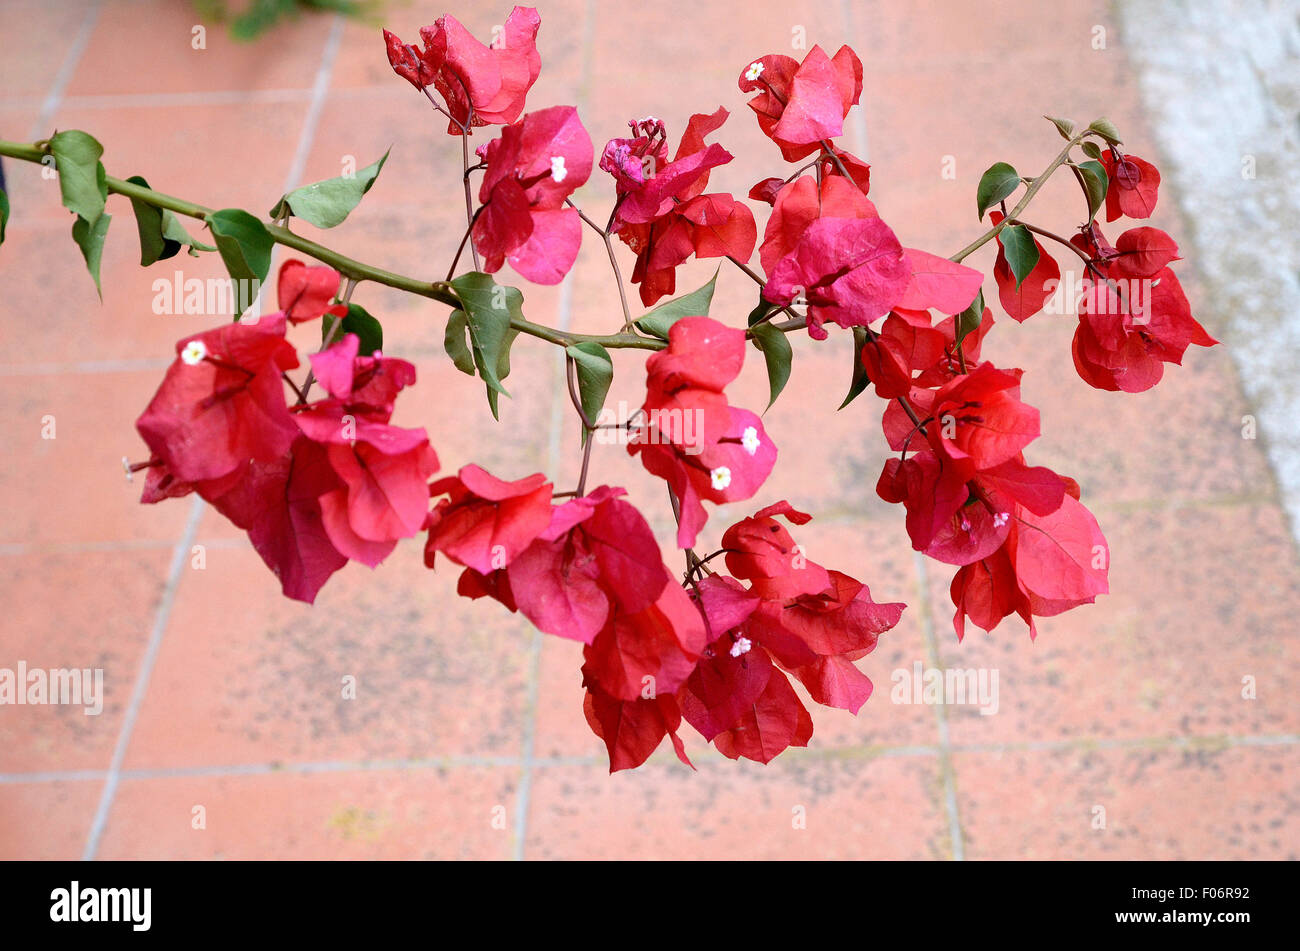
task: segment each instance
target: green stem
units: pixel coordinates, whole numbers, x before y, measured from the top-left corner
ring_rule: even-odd
[[[1018,203],[1004,219],[984,234],[949,259],[954,262],[959,262],[994,238],[1026,209],[1039,190],[1048,179],[1068,158],[1071,151],[1087,136],[1095,133],[1085,130],[1069,140],[1066,145],[1047,168],[1028,185],[1024,194]]]
[[[263,222],[273,241],[332,267],[346,278],[359,282],[367,281],[428,298],[454,308],[461,308],[461,302],[453,287],[446,281],[427,281],[393,272],[349,257],[273,223]],[[624,333],[605,335],[564,332],[520,318],[513,318],[511,326],[522,333],[564,347],[583,342],[596,342],[607,348],[660,350],[666,348],[666,342],[656,338]],[[106,180],[108,191],[188,217],[203,220],[213,213],[213,209],[110,176]],[[40,165],[46,152],[36,146],[0,140],[0,155]]]

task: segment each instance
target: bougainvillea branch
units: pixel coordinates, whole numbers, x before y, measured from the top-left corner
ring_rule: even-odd
[[[1098,220],[1149,219],[1159,196],[1159,171],[1126,151],[1112,123],[1049,119],[1067,143],[1042,173],[1029,179],[1001,161],[982,174],[975,192],[981,235],[949,258],[904,245],[870,199],[871,166],[838,145],[846,118],[862,96],[862,63],[847,45],[832,56],[816,45],[800,60],[776,53],[742,64],[737,82],[761,130],[789,166],[751,186],[747,200],[770,208],[761,227],[746,199],[710,188],[711,177],[735,158],[713,139],[730,118],[726,107],[693,114],[677,137],[655,116],[636,119],[598,150],[573,105],[525,108],[541,69],[536,10],[516,6],[488,46],[448,15],[421,29],[419,46],[383,31],[391,68],[427,99],[461,143],[461,167],[447,176],[465,196],[466,229],[442,281],[405,276],[353,259],[293,231],[294,217],[326,230],[344,223],[387,161],[282,195],[267,215],[202,206],[105,173],[100,143],[82,131],[61,131],[34,145],[0,142],[0,155],[55,166],[77,244],[98,287],[109,193],[131,200],[145,267],[180,252],[219,254],[236,285],[266,281],[275,244],[316,261],[286,260],[275,277],[277,312],[261,316],[257,292],[235,294],[234,320],[176,342],[176,357],[136,425],[149,456],[125,467],[144,474],[143,503],[196,493],[245,532],[289,597],[309,602],[348,561],[377,566],[403,541],[423,534],[426,566],[456,565],[459,596],[494,600],[548,634],[581,642],[585,716],[616,770],[640,766],[666,738],[688,766],[683,720],[724,756],[764,762],[811,739],[814,725],[802,698],[858,713],[873,691],[858,662],[899,622],[904,604],[875,601],[867,584],[811,561],[795,538],[812,519],[785,500],[767,500],[705,544],[715,506],[758,498],[779,458],[761,417],[728,397],[751,345],[763,355],[772,406],[788,382],[795,353],[787,335],[806,328],[812,348],[851,343],[852,370],[842,410],[871,387],[890,455],[875,488],[884,501],[901,504],[913,549],[956,569],[949,586],[959,640],[969,621],[989,632],[1014,613],[1037,635],[1037,621],[1089,603],[1108,591],[1109,548],[1074,479],[1028,463],[1024,451],[1040,434],[1039,411],[1021,399],[1022,369],[1000,367],[982,353],[995,318],[983,295],[984,274],[961,262],[991,241],[998,247],[992,274],[1001,311],[1018,323],[1047,310],[1078,318],[1070,355],[1081,380],[1097,389],[1148,390],[1192,345],[1211,346],[1171,268],[1179,249],[1165,232],[1140,224],[1109,240]],[[506,480],[469,461],[437,479],[442,464],[425,430],[392,425],[396,399],[417,381],[414,365],[390,354],[380,321],[355,300],[369,282],[446,304],[445,351],[458,370],[481,381],[494,417],[500,412],[515,339],[523,334],[564,348],[564,384],[581,430],[578,485],[560,492],[543,472]],[[622,325],[616,334],[581,334],[528,321],[522,292],[495,279],[507,265],[527,282],[554,286],[570,276],[587,229],[598,236],[618,291]],[[664,485],[686,571],[675,581],[649,523],[622,488],[588,481],[610,463],[610,442]],[[719,271],[704,287],[678,295],[676,269],[691,259],[724,258],[757,286],[760,299],[743,322],[710,314]],[[1025,217],[1038,190],[1064,165],[1081,187],[1083,224],[1067,237]],[[609,418],[614,349],[646,349],[644,402],[631,418]],[[595,174],[606,175],[611,210],[603,228],[572,197]],[[1060,266],[1039,238],[1072,251],[1087,275],[1067,307]],[[301,359],[286,330],[320,320],[320,347]],[[192,238],[176,216],[203,221],[213,245]],[[619,244],[636,258],[625,283]],[[634,317],[627,284],[649,311]],[[475,270],[457,273],[467,245]]]

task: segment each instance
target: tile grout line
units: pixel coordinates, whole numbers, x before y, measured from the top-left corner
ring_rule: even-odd
[[[64,100],[64,94],[79,65],[96,27],[101,9],[101,0],[97,0],[87,13],[78,31],[42,104],[29,136],[34,139],[52,131],[48,127],[60,105]]]
[[[195,497],[182,536],[176,545],[168,577],[149,640],[114,749],[113,755],[83,854],[83,860],[93,860],[96,856],[119,785],[126,753],[143,702],[175,601],[188,551],[196,536],[205,508],[203,499]],[[342,16],[336,15],[326,42],[312,91],[312,100],[286,180],[284,191],[291,189],[302,173],[327,92],[343,29]]]
[[[952,758],[952,749],[945,705],[936,703],[934,709],[939,739],[939,763],[943,781],[945,810],[947,814],[953,861],[964,861],[964,838],[957,796],[955,770]],[[913,559],[919,600],[918,611],[923,634],[932,668],[943,669],[931,608],[928,571],[923,554],[913,551]]]
[[[102,792],[92,821],[82,858],[87,861],[95,858],[117,790],[127,749],[161,645],[163,634],[167,626],[190,546],[193,542],[204,510],[202,499],[194,498],[185,528],[174,550],[169,572],[144,655],[141,662],[114,749]]]
[[[526,764],[533,769],[598,766],[606,762],[602,756],[519,757],[466,754],[432,758],[310,761],[294,763],[276,762],[138,768],[121,770],[118,779],[132,781],[198,777],[238,777],[276,774],[301,775],[410,769],[483,768],[521,768]],[[1158,752],[1237,749],[1254,749],[1300,746],[1300,734],[1253,734],[1238,736],[1143,737],[1103,739],[1088,738],[997,743],[951,744],[949,752],[965,754],[999,754],[1080,751],[1153,751]],[[936,744],[916,744],[892,747],[840,747],[790,750],[789,762],[943,756],[944,749]],[[78,769],[0,773],[0,786],[104,780],[107,770]],[[678,761],[671,757],[647,761],[649,766],[671,766]]]

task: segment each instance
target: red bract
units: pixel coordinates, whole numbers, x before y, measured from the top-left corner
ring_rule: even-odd
[[[1072,349],[1076,369],[1083,380],[1098,389],[1138,392],[1151,388],[1162,378],[1164,363],[1180,364],[1188,345],[1212,346],[1217,343],[1192,316],[1188,301],[1174,272],[1166,264],[1176,258],[1177,248],[1164,232],[1145,227],[1125,232],[1113,248],[1094,224],[1070,240],[1090,254],[1095,262],[1078,304],[1079,320]]]
[[[335,410],[373,422],[387,422],[391,416],[397,394],[415,381],[415,367],[407,361],[383,356],[378,351],[368,356],[359,356],[359,337],[349,333],[328,349],[311,355],[310,360],[315,377],[335,401],[317,401],[296,417],[300,427],[308,428],[316,422],[323,421],[330,427],[320,439],[327,442],[333,437],[338,419]]]
[[[654,603],[634,613],[616,605],[608,621],[591,643],[584,648],[583,682],[595,685],[611,697],[626,701],[675,693],[692,673],[708,641],[702,616],[685,591],[675,583],[666,583]]]
[[[767,507],[728,528],[722,540],[727,568],[735,578],[750,581],[755,595],[770,600],[778,600],[821,592],[830,585],[830,576],[824,568],[808,560],[783,525],[775,519],[778,514],[797,526],[811,521],[811,516],[794,509],[786,500]]]
[[[540,74],[540,59],[535,42],[541,19],[534,8],[514,7],[491,47],[476,40],[453,16],[446,15],[420,30],[423,49],[405,43],[385,29],[384,36],[389,60],[395,72],[421,90],[431,85],[442,95],[452,119],[447,130],[452,135],[475,126],[513,123],[523,112],[527,92]]]
[[[428,478],[439,466],[424,429],[399,428],[388,423],[398,391],[415,380],[415,369],[409,362],[378,356],[358,357],[358,338],[348,333],[343,340],[311,359],[330,397],[298,408],[293,419],[304,435],[325,447],[329,464],[339,478],[339,487],[320,496],[324,526],[331,542],[344,555],[373,567],[391,552],[398,539],[414,536],[423,528],[428,508]]]
[[[699,602],[709,625],[711,642],[677,697],[683,716],[725,755],[767,762],[789,745],[806,745],[812,734],[812,720],[789,684],[785,670],[801,681],[815,701],[856,712],[871,694],[871,682],[852,663],[875,648],[879,635],[898,623],[903,604],[875,604],[866,585],[810,562],[775,517],[782,516],[799,525],[810,518],[781,501],[728,528],[723,540],[728,570],[751,583],[748,590],[733,578],[713,574],[698,583]]]
[[[430,495],[437,496],[446,493],[449,497],[440,500],[428,519],[429,536],[425,559],[428,566],[433,567],[434,552],[440,551],[455,562],[485,575],[505,567],[550,525],[552,484],[540,473],[512,482],[501,481],[476,465],[462,467],[458,476],[440,480],[430,485]]]
[[[229,476],[250,462],[271,463],[283,457],[299,433],[287,408],[281,374],[299,364],[294,348],[284,339],[285,319],[280,314],[249,324],[231,324],[183,339],[176,344],[177,358],[171,365],[161,386],[135,425],[142,438],[174,478],[189,484]]]
[[[787,55],[769,54],[743,68],[738,82],[741,92],[759,92],[748,103],[755,113],[762,131],[780,147],[784,158],[792,163],[818,150],[822,141],[842,135],[843,121],[851,107],[858,102],[862,87],[862,65],[856,54],[845,45],[831,58],[818,46],[813,46],[801,64]]]
[[[896,305],[898,309],[916,311],[935,309],[950,315],[962,312],[973,302],[983,280],[982,273],[966,266],[918,249],[904,249],[904,256],[911,273],[908,285]]]
[[[424,526],[428,501],[427,479],[438,469],[438,460],[423,428],[411,429],[358,421],[356,438],[349,442],[344,438],[327,446],[329,463],[344,485],[320,498],[325,528],[333,545],[349,557],[373,567],[390,553],[399,539],[415,536]]]
[[[666,135],[662,121],[651,119],[629,122],[635,137],[611,140],[603,150],[600,166],[615,178],[618,199],[611,229],[638,255],[631,282],[638,284],[642,302],[648,306],[675,290],[675,269],[693,254],[700,258],[729,256],[745,261],[752,253],[758,232],[749,207],[725,193],[701,194],[707,185],[710,169],[731,161],[732,155],[717,144],[704,145],[704,137],[721,126],[729,114],[721,108],[711,115],[695,114],[690,119],[673,161],[667,162]]]
[[[543,632],[591,643],[617,612],[634,615],[647,609],[659,598],[670,580],[651,530],[635,507],[620,498],[624,490],[601,486],[589,494],[549,509],[549,523],[524,549],[508,557],[505,568],[495,567],[489,558],[490,574],[468,567],[462,578],[461,593],[471,597],[492,596],[512,610],[520,610]],[[474,550],[472,545],[461,546],[441,529],[442,516],[435,511],[425,560],[432,565],[432,551]],[[517,503],[531,511],[526,515],[515,514],[507,535],[515,547],[531,529],[533,499]],[[492,492],[521,491],[520,483],[500,483]]]
[[[300,435],[285,456],[268,465],[252,465],[247,475],[228,492],[209,501],[237,526],[246,530],[256,551],[280,580],[284,595],[310,604],[329,576],[347,563],[347,557],[334,546],[323,524],[320,497],[340,487],[341,483],[330,464],[326,448]]]
[[[877,493],[888,502],[903,502],[907,510],[907,529],[914,548],[942,561],[963,565],[983,557],[998,547],[1006,536],[1011,505],[1025,480],[1020,450],[1039,434],[1038,411],[1019,400],[1019,371],[1005,372],[983,363],[968,374],[957,376],[934,392],[914,387],[907,398],[922,422],[917,426],[895,402],[886,409],[884,425],[891,447],[904,452],[904,458],[888,460],[877,485]]]
[[[328,266],[310,266],[299,260],[292,259],[284,262],[278,273],[277,286],[278,306],[288,319],[295,324],[317,318],[327,313],[337,316],[346,316],[347,305],[330,305],[337,293],[341,277],[339,272]]]
[[[558,284],[573,265],[581,242],[581,222],[577,210],[565,206],[565,199],[587,180],[592,169],[593,145],[573,106],[557,106],[528,114],[520,121],[503,129],[500,137],[478,148],[478,154],[488,165],[478,193],[482,206],[473,224],[472,237],[476,249],[485,257],[484,268],[489,273],[497,271],[506,260],[524,277],[539,284]]]
[[[745,337],[742,331],[728,328],[706,317],[683,317],[669,331],[669,346],[647,360],[647,397],[642,409],[641,428],[634,432],[628,447],[651,473],[665,480],[680,504],[678,546],[690,548],[707,519],[702,501],[720,503],[751,498],[771,472],[777,452],[758,417],[748,410],[730,407],[722,389],[738,374],[744,359]]]
[[[1160,174],[1154,165],[1136,156],[1119,154],[1116,150],[1112,149],[1103,153],[1101,160],[1109,179],[1108,189],[1106,195],[1106,218],[1109,223],[1123,216],[1139,219],[1151,217],[1157,203]]]
[[[878,218],[875,206],[855,184],[837,175],[825,175],[819,186],[813,177],[802,176],[780,187],[775,196],[773,211],[765,228],[763,244],[760,249],[760,260],[766,274],[771,277],[782,259],[793,253],[800,239],[812,223],[822,217],[835,218]]]
[[[967,617],[989,632],[1005,617],[1016,612],[1028,624],[1032,638],[1037,634],[1034,617],[1054,616],[1072,608],[1095,601],[1096,596],[1108,592],[1109,550],[1094,517],[1077,501],[1077,486],[1072,486],[1056,511],[1042,516],[1020,509],[1014,514],[1006,543],[987,558],[960,568],[953,580],[950,592],[955,607],[954,626],[959,639],[963,637]]]
[[[1005,312],[1017,322],[1021,322],[1040,311],[1057,290],[1061,276],[1060,266],[1037,239],[1033,239],[1039,254],[1038,262],[1018,285],[1006,256],[1000,233],[996,238],[998,246],[998,254],[995,262],[994,277],[999,289],[999,298]],[[990,215],[993,225],[999,224],[1003,217],[999,211],[992,211]]]
[[[914,386],[930,388],[942,385],[961,373],[961,362],[956,353],[956,317],[948,317],[933,326],[928,311],[913,311],[897,308],[885,320],[879,332],[864,343],[861,356],[863,365],[878,395],[887,399],[906,397]],[[985,307],[979,326],[964,337],[962,344],[962,356],[968,366],[978,365],[982,339],[993,326],[992,313]]]
[[[693,767],[677,734],[682,718],[675,699],[672,695],[629,701],[613,698],[594,685],[588,685],[584,703],[584,714],[593,732],[604,741],[609,755],[611,773],[640,766],[658,746],[665,736],[669,736],[677,756],[685,764]]]
[[[762,293],[773,304],[807,303],[808,333],[817,340],[828,336],[822,325],[828,319],[842,327],[867,326],[897,305],[912,278],[902,247],[893,231],[878,217],[861,218],[818,218],[803,232],[792,252],[777,262]]]
[[[1117,240],[1113,249],[1113,254],[1108,263],[1114,277],[1129,279],[1151,277],[1173,262],[1180,259],[1177,246],[1170,236],[1164,232],[1152,227],[1137,227],[1124,232]]]

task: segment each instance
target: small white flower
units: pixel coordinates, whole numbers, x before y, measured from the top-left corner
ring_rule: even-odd
[[[747,80],[752,82],[757,80],[761,76],[765,69],[764,64],[760,61],[756,61],[749,66],[745,74]]]
[[[710,472],[712,486],[715,490],[722,491],[729,487],[731,483],[731,473],[729,468],[725,466],[721,466],[714,469]]]
[[[750,651],[752,647],[752,642],[747,638],[742,636],[737,638],[729,652],[732,657],[738,657]]]
[[[189,342],[181,352],[181,358],[184,363],[191,366],[196,365],[203,361],[207,354],[206,346],[202,341],[197,339]]]
[[[756,427],[750,426],[745,428],[742,435],[742,445],[745,450],[750,456],[754,456],[761,444]]]
[[[567,170],[565,166],[565,160],[563,156],[553,156],[551,159],[551,176],[557,183],[562,182],[567,176]]]
[[[999,528],[1009,520],[1009,513],[1002,512],[1000,513],[995,513],[993,520],[994,527]]]

